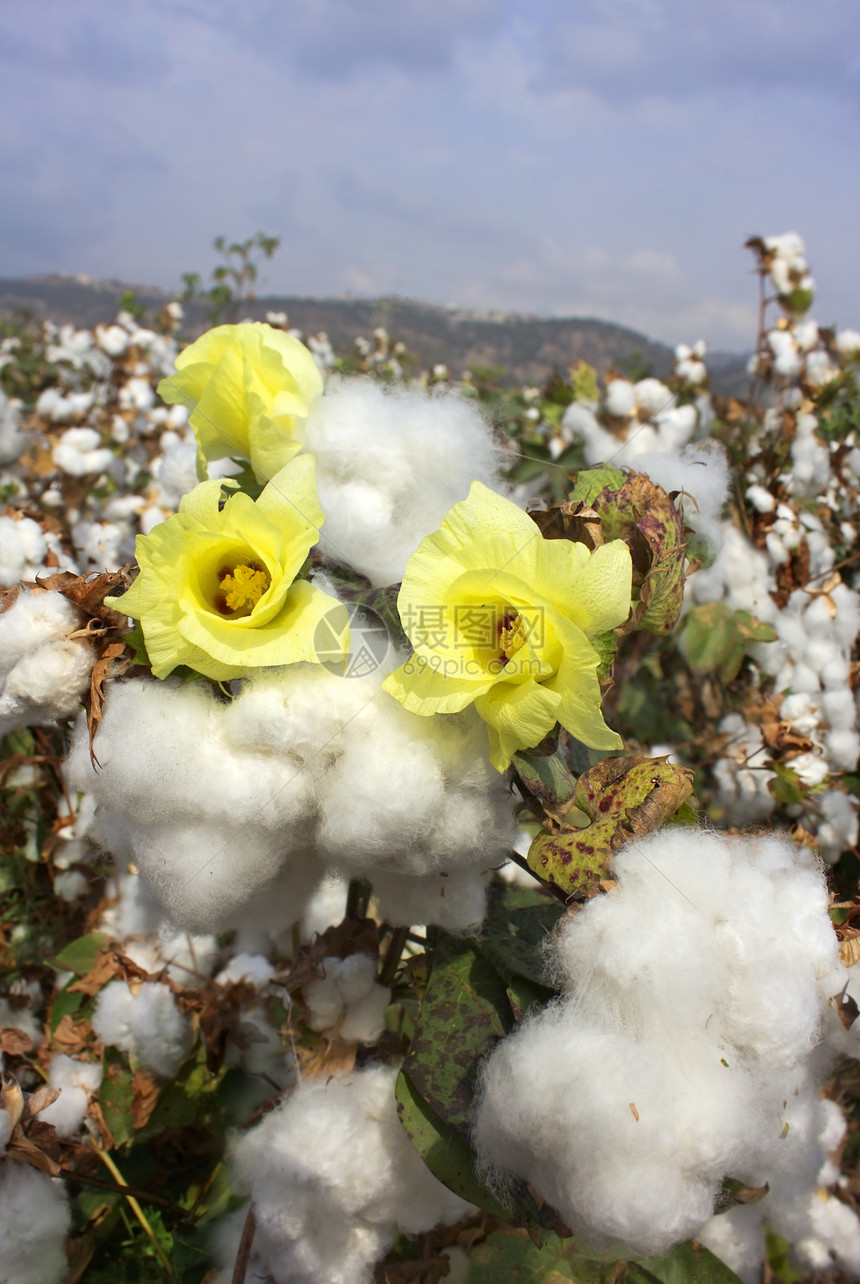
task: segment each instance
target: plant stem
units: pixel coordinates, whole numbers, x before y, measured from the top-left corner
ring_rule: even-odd
[[[231,1279],[231,1284],[245,1284],[246,1276],[251,1254],[256,1227],[256,1220],[253,1205],[251,1203],[244,1225],[236,1260]]]
[[[124,1193],[128,1203],[150,1241],[156,1254],[168,1277],[171,1275],[171,1265],[149,1222],[136,1198],[130,1193],[122,1176],[111,1156],[91,1136],[91,1143],[95,1152],[108,1170]]]

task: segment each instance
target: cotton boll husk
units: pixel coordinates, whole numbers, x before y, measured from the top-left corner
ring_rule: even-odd
[[[371,1066],[351,1074],[301,1082],[285,1102],[232,1146],[232,1165],[241,1187],[251,1193],[257,1218],[256,1249],[278,1284],[367,1284],[374,1265],[392,1243],[396,1227],[415,1235],[441,1222],[452,1223],[472,1210],[470,1206],[446,1189],[429,1173],[397,1120],[394,1092],[397,1071],[394,1067]]]
[[[424,536],[436,530],[452,505],[465,498],[473,479],[495,486],[502,458],[491,431],[474,405],[455,393],[398,388],[389,391],[366,379],[334,379],[311,409],[302,431],[306,449],[316,457],[317,492],[326,518],[321,537],[321,548],[336,561],[348,563],[380,586],[400,581],[407,560]]]
[[[70,1224],[70,1214],[65,1190],[61,1181],[53,1179],[24,1163],[7,1160],[0,1160],[0,1284],[59,1284],[67,1277],[68,1263],[64,1249],[66,1235]]]
[[[173,995],[167,987],[156,982],[145,981],[134,992],[125,981],[113,980],[99,992],[92,1018],[92,1024],[97,1037],[105,1043],[135,1056],[144,1067],[167,1078],[173,1077],[191,1049],[192,1037],[188,1019],[179,1011]]]
[[[667,492],[686,492],[677,502],[683,504],[685,525],[704,536],[716,555],[722,545],[724,532],[721,514],[727,495],[729,476],[728,462],[723,448],[715,443],[686,446],[678,452],[648,453],[637,456],[636,469],[645,473]]]

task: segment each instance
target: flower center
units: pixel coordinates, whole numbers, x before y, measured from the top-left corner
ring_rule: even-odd
[[[517,613],[505,615],[498,623],[499,643],[502,653],[500,658],[502,665],[507,664],[523,646],[526,640],[526,631],[521,617]]]
[[[221,614],[227,616],[248,616],[270,585],[270,577],[264,568],[257,563],[249,563],[223,567],[218,573],[218,584],[221,591],[214,599],[214,605]]]

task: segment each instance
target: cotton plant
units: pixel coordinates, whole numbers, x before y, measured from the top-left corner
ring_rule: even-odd
[[[775,239],[767,269],[801,363],[773,376],[780,403],[756,418],[753,449],[741,460],[725,407],[708,393],[704,344],[678,348],[666,379],[599,376],[583,366],[513,397],[507,442],[484,418],[488,389],[435,372],[413,381],[397,344],[381,333],[334,373],[325,343],[303,343],[284,316],[217,328],[178,352],[172,322],[160,336],[126,315],[92,332],[54,331],[51,351],[66,373],[38,412],[42,474],[23,474],[14,558],[43,581],[8,597],[0,625],[16,643],[8,673],[45,647],[77,648],[86,658],[78,684],[45,679],[41,700],[10,708],[9,770],[0,780],[21,835],[20,870],[39,895],[40,926],[15,921],[10,948],[28,961],[51,954],[51,983],[21,978],[0,1004],[5,1070],[46,1082],[43,1109],[22,1137],[38,1163],[93,1174],[121,1201],[126,1248],[169,1270],[174,1253],[229,1278],[369,1283],[380,1270],[608,1279],[672,1271],[720,1284],[755,1279],[780,1250],[798,1270],[850,1279],[859,1269],[860,1223],[852,1206],[849,1066],[856,1055],[858,903],[838,857],[856,841],[856,708],[851,691],[860,610],[850,568],[852,331],[831,342],[804,322],[798,291],[810,287],[802,246]],[[130,1177],[148,1147],[166,1179],[160,1204]],[[47,905],[61,906],[79,934],[53,945]],[[84,1228],[106,1247],[115,1231],[95,1220]],[[749,832],[766,821],[795,836]],[[180,1182],[182,1148],[195,1176]],[[789,347],[766,340],[774,364]]]

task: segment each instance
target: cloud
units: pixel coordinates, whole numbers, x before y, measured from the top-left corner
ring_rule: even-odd
[[[551,15],[542,27],[542,66],[533,86],[537,92],[552,92],[564,87],[586,87],[607,100],[624,102],[654,96],[686,99],[717,91],[748,89],[760,94],[772,90],[809,91],[858,99],[860,80],[856,51],[860,28],[855,0],[829,0],[814,6],[803,0],[721,0],[719,7],[689,4],[689,0],[586,0],[575,7],[559,3],[551,4]]]
[[[268,61],[289,65],[322,79],[336,79],[383,65],[409,71],[435,71],[450,67],[458,42],[467,37],[489,36],[504,20],[509,0],[361,0],[289,0],[248,0],[240,6],[233,0],[154,0],[163,13],[180,13],[234,34]]]
[[[108,5],[102,0],[76,0],[70,5],[64,0],[37,0],[37,4],[11,5],[4,13],[2,36],[0,40],[0,60],[14,67],[24,66],[43,75],[117,85],[144,84],[153,86],[166,77],[168,63],[162,30],[147,20],[146,5],[128,6]]]

